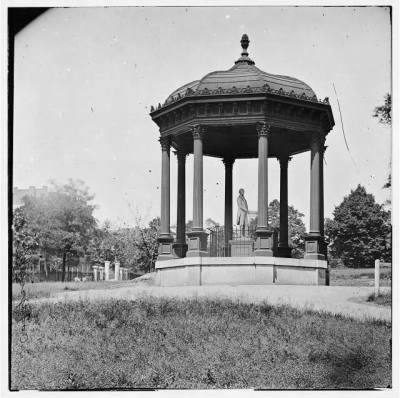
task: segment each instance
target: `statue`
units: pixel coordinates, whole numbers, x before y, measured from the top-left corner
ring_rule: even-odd
[[[240,189],[239,190],[239,195],[237,199],[238,210],[237,215],[237,225],[240,225],[240,227],[241,234],[244,238],[246,235],[246,231],[248,228],[248,207],[247,202],[244,196],[244,189],[242,188]]]

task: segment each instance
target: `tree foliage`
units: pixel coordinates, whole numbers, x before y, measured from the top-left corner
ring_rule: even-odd
[[[380,123],[381,123],[387,126],[391,126],[391,120],[392,122],[391,113],[392,108],[391,99],[391,94],[387,93],[384,98],[384,104],[380,106],[375,107],[373,117],[377,117]]]
[[[304,253],[304,237],[306,230],[303,220],[304,215],[292,206],[288,206],[288,227],[289,245],[292,249],[292,257],[299,258],[303,257]],[[269,223],[272,230],[279,233],[280,229],[280,202],[276,199],[269,203],[268,212]]]
[[[157,217],[149,222],[148,227],[141,227],[138,225],[136,229],[136,236],[134,242],[136,248],[136,252],[135,261],[138,270],[146,272],[150,272],[154,267],[155,262],[157,258],[158,252],[158,239],[160,232],[160,219],[161,218]]]
[[[391,261],[391,235],[390,212],[385,211],[382,205],[376,203],[373,195],[367,193],[364,187],[358,185],[356,189],[351,191],[349,195],[345,197],[341,204],[336,207],[333,213],[333,220],[326,220],[326,233],[329,243],[329,252],[332,257],[341,259],[345,266],[354,267],[369,267],[373,265],[375,259],[383,258],[386,261]]]
[[[377,117],[380,123],[386,126],[391,127],[392,117],[391,118],[392,111],[391,94],[387,93],[384,98],[384,104],[375,108],[374,110],[373,117]],[[388,189],[392,188],[391,187],[391,174],[390,172],[388,178],[386,182],[383,186],[383,188]],[[389,199],[388,203],[390,204],[391,202]]]
[[[303,220],[304,215],[292,206],[288,206],[288,229],[289,245],[292,249],[291,256],[295,258],[302,258],[304,254],[305,244],[303,236],[304,237],[306,230]],[[280,202],[276,199],[275,199],[269,203],[268,210],[268,224],[272,231],[279,233],[280,231]],[[250,222],[250,228],[255,228],[257,224],[257,217]]]
[[[25,197],[23,206],[17,211],[23,213],[26,221],[24,230],[27,235],[37,237],[40,250],[50,255],[62,257],[62,280],[65,280],[67,257],[69,256],[72,263],[76,257],[85,254],[97,225],[96,221],[93,215],[94,206],[90,202],[94,197],[88,193],[88,189],[82,181],[69,180],[67,184],[61,185],[53,184],[53,188],[54,192],[50,192],[46,197],[33,197],[29,196]]]
[[[23,210],[17,207],[13,215],[12,233],[13,241],[13,280],[23,284],[32,269],[37,258],[37,252],[39,245],[39,241],[38,234],[34,231],[32,231],[27,223],[27,219]]]

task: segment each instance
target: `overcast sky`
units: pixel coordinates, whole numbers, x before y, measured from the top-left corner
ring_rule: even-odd
[[[389,9],[382,7],[209,7],[153,8],[145,7],[101,8],[54,9],[45,13],[16,36],[15,47],[14,177],[14,186],[21,187],[49,185],[51,178],[62,184],[70,177],[84,180],[94,195],[98,208],[95,214],[99,221],[108,219],[117,224],[133,224],[138,214],[146,222],[160,213],[161,149],[158,141],[159,131],[149,116],[150,106],[164,101],[171,92],[184,84],[201,78],[212,70],[229,70],[241,53],[240,38],[246,32],[250,39],[249,54],[259,68],[269,73],[293,76],[309,84],[320,99],[329,96],[336,124],[327,137],[328,148],[325,154],[325,217],[331,217],[334,207],[360,183],[382,203],[388,198],[389,192],[381,188],[388,177],[391,151],[391,130],[381,125],[372,116],[374,107],[383,103],[384,94],[391,91],[391,30]],[[204,158],[204,219],[210,217],[223,224],[224,168],[220,159]],[[309,228],[310,152],[294,157],[289,166],[289,203],[306,215],[305,220]],[[234,198],[240,186],[244,188],[250,209],[257,210],[257,160],[240,160],[235,163],[233,175]],[[269,159],[269,200],[279,197],[279,165],[277,159]],[[192,219],[193,159],[190,155],[187,160],[187,219]],[[171,224],[176,223],[176,158],[171,154]],[[350,151],[346,150],[333,82],[335,85],[342,112],[344,128]]]

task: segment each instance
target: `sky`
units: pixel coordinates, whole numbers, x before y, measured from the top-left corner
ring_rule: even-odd
[[[18,34],[15,39],[14,184],[20,188],[49,186],[51,179],[64,184],[68,178],[82,179],[94,194],[97,207],[95,214],[100,223],[108,219],[115,225],[135,224],[140,217],[142,224],[160,215],[161,157],[158,128],[149,115],[151,105],[162,103],[175,89],[212,71],[229,69],[240,56],[240,37],[246,32],[250,38],[249,55],[259,68],[269,73],[292,76],[306,82],[321,99],[329,96],[336,125],[327,137],[324,169],[325,217],[332,217],[333,209],[360,183],[382,204],[389,198],[389,191],[382,188],[390,171],[392,130],[380,124],[372,115],[375,107],[383,103],[384,95],[391,91],[391,29],[389,9],[384,7],[260,7],[97,7],[52,9],[37,19]],[[224,213],[224,168],[222,160],[204,157],[204,219],[211,218],[222,224]],[[310,152],[293,156],[289,166],[288,202],[305,215],[304,220],[308,229],[310,206]],[[257,210],[257,159],[236,161],[233,170],[233,196],[243,186],[250,210]],[[192,219],[193,158],[191,154],[187,159],[186,180],[186,219]],[[279,162],[275,159],[269,159],[269,201],[279,197]],[[176,223],[176,157],[171,154],[171,225]],[[337,100],[340,104],[344,130],[350,152],[346,148]]]

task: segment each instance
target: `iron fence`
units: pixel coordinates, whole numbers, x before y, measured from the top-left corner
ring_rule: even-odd
[[[256,226],[248,226],[242,227],[238,225],[230,227],[221,226],[213,227],[208,229],[209,236],[208,237],[208,251],[210,257],[221,257],[244,256],[251,256],[254,252],[254,244],[256,240]],[[277,234],[273,233],[274,249],[274,253],[277,245]]]

